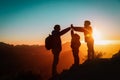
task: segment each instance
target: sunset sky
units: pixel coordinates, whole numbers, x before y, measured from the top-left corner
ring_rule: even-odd
[[[90,20],[91,22],[92,27],[100,34],[102,40],[120,40],[120,0],[0,0],[0,42],[4,42],[12,44],[44,44],[45,37],[49,34],[51,33],[55,24],[60,24],[62,29],[66,28],[70,26],[70,24],[73,24],[77,26],[83,26],[84,20]],[[64,41],[70,41],[70,34],[69,32],[64,36],[62,37]]]

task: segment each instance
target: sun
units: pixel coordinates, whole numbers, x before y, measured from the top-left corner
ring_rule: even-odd
[[[100,31],[96,30],[98,29],[93,29],[93,37],[95,42],[98,41],[96,42],[101,41],[101,35]]]
[[[95,44],[102,45],[106,45],[111,43],[111,41],[109,40],[104,40],[102,39],[103,37],[102,33],[98,30],[97,29],[93,29],[93,36]]]

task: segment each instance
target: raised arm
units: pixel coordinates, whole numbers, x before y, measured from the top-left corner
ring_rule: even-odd
[[[71,31],[71,36],[73,36],[74,35],[74,31],[72,29]]]
[[[61,31],[60,32],[60,36],[68,32],[71,28],[69,27],[65,29]]]

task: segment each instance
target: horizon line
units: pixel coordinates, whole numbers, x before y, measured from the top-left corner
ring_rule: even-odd
[[[95,41],[94,44],[95,45],[101,45],[114,44],[120,44],[120,40],[103,40],[99,41]],[[23,43],[19,44],[10,43],[1,41],[0,43],[3,43],[16,46],[19,45],[29,45],[30,46],[35,45],[44,46],[46,44],[33,44],[35,43],[31,44],[27,44]],[[62,45],[67,43],[71,43],[69,41],[67,42],[63,42]],[[85,44],[85,41],[81,40],[83,41],[79,41],[83,44]]]

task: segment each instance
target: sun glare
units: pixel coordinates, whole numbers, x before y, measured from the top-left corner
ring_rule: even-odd
[[[113,43],[109,40],[103,40],[99,41],[96,41],[95,44],[102,45],[107,45],[111,43]]]
[[[110,43],[110,41],[108,40],[102,40],[103,35],[102,35],[100,31],[96,29],[93,29],[93,36],[95,44],[104,45],[106,45]]]
[[[101,41],[101,34],[97,29],[93,29],[93,37],[95,41]]]

